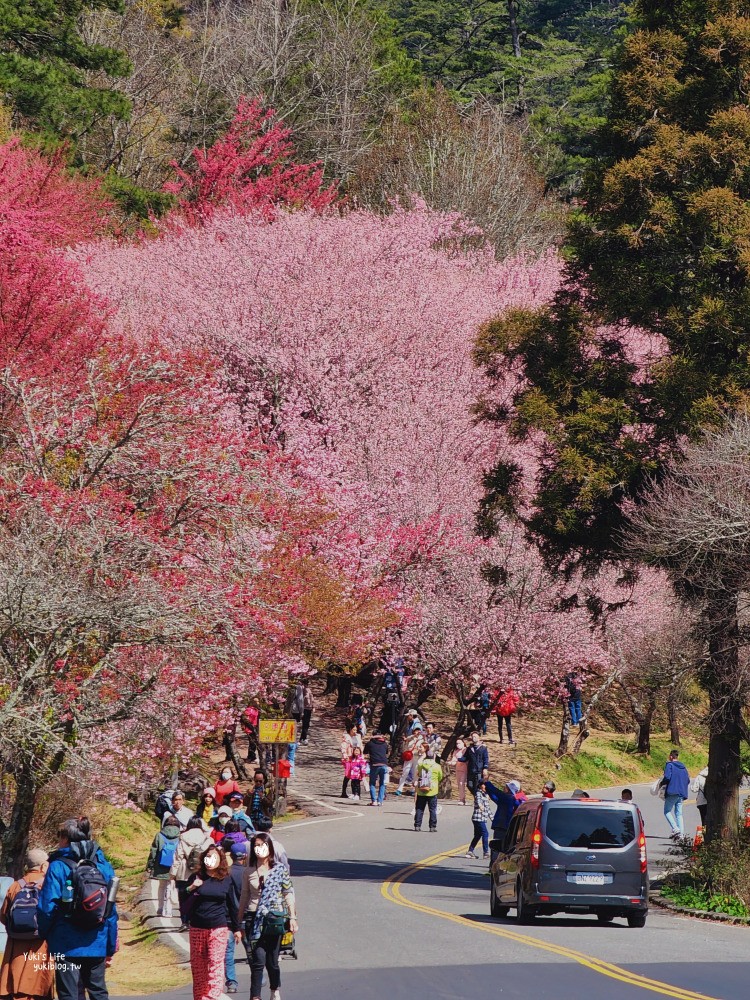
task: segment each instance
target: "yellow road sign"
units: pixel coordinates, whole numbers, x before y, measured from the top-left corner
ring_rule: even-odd
[[[296,729],[297,723],[293,720],[261,720],[259,723],[259,741],[264,744],[269,743],[296,743]]]

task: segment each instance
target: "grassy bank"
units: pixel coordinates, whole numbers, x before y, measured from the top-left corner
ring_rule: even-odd
[[[146,877],[146,864],[151,844],[160,824],[154,814],[102,805],[95,810],[93,817],[100,844],[121,878],[119,897],[120,920],[119,927],[119,948],[107,977],[109,992],[118,995],[141,995],[175,989],[187,985],[191,979],[189,969],[179,963],[175,952],[159,941],[159,932],[150,929],[140,921],[133,902]]]

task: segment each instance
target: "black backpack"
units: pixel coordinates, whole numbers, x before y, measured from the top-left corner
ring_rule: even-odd
[[[72,887],[72,901],[69,907],[68,914],[71,923],[82,930],[99,928],[103,926],[107,918],[109,882],[97,865],[94,856],[96,847],[81,858],[67,857],[60,858],[70,870],[70,880]]]
[[[168,790],[163,792],[157,797],[154,808],[154,811],[158,819],[163,819],[166,814],[173,812],[172,801],[172,792]]]
[[[8,913],[7,926],[7,933],[10,938],[20,940],[30,940],[38,937],[37,908],[41,886],[41,882],[31,883],[21,878],[19,882],[20,888],[10,904]]]

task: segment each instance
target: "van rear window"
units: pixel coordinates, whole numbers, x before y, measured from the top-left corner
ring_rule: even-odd
[[[586,806],[580,807],[550,809],[547,815],[545,834],[548,838],[561,847],[595,849],[620,848],[632,843],[635,838],[635,827],[633,813],[628,810],[606,809]]]

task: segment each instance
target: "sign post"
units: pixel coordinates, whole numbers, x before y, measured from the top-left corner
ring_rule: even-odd
[[[277,720],[260,720],[258,724],[259,734],[259,740],[261,744],[271,744],[273,748],[274,792],[274,815],[279,815],[286,811],[285,807],[286,799],[286,776],[281,777],[280,757],[279,748],[280,744],[297,743],[297,724],[295,720],[279,719]],[[284,809],[279,808],[282,801],[282,780]]]

